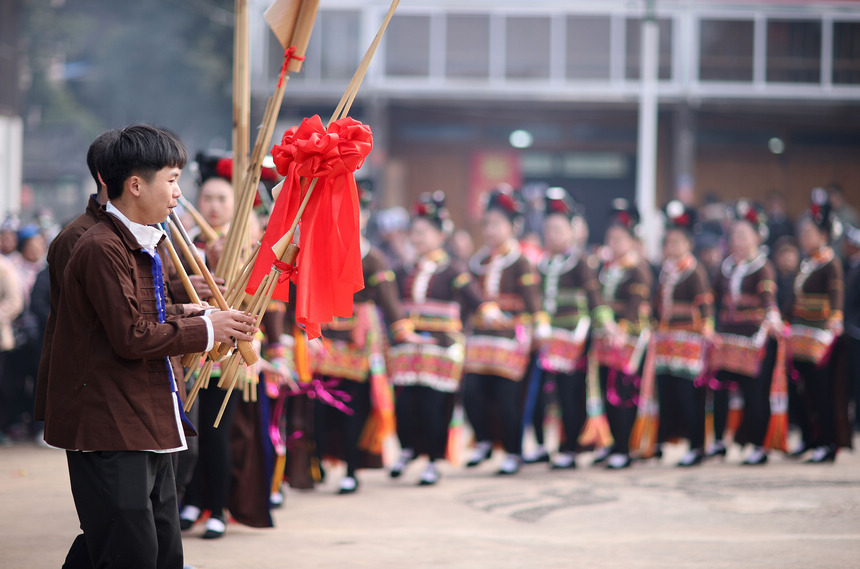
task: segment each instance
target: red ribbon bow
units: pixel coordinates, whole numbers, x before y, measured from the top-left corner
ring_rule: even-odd
[[[286,48],[284,54],[284,61],[280,73],[277,88],[280,89],[282,85],[290,64],[292,60],[296,60],[302,62],[305,60],[305,56],[299,56],[295,55],[296,49],[295,45]]]
[[[300,222],[300,250],[296,265],[304,267],[301,272],[291,271],[291,277],[296,284],[296,321],[304,326],[310,339],[320,335],[319,324],[331,321],[334,316],[352,316],[353,294],[364,287],[360,248],[359,213],[358,193],[353,174],[362,164],[372,148],[372,133],[369,127],[349,117],[333,122],[326,130],[319,116],[315,115],[285,132],[281,143],[273,148],[272,155],[278,172],[286,177],[284,187],[275,204],[247,290],[252,295],[276,260],[271,247],[288,231],[309,186],[300,181],[317,178],[316,187]],[[289,298],[288,283],[279,281],[273,297],[286,302]]]

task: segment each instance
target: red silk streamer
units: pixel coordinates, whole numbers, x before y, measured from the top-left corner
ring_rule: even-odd
[[[280,74],[278,83],[276,88],[280,89],[282,85],[287,71],[291,61],[296,60],[302,62],[305,60],[305,56],[295,56],[296,46],[291,46],[285,50],[284,55],[284,60]]]
[[[369,127],[349,117],[333,122],[326,130],[319,116],[315,115],[285,133],[281,144],[273,148],[272,155],[279,173],[285,176],[285,185],[274,206],[246,292],[253,294],[276,260],[272,247],[288,230],[310,185],[307,181],[317,178],[316,187],[301,219],[298,257],[296,263],[303,270],[292,274],[296,284],[296,322],[305,327],[309,340],[319,336],[321,323],[330,322],[334,316],[350,317],[353,310],[353,295],[364,287],[360,248],[359,207],[358,195],[353,173],[361,166],[372,148],[372,133]],[[279,282],[274,291],[273,298],[287,302],[289,298],[288,282]]]

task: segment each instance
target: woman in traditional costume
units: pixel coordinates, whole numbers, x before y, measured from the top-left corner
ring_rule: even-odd
[[[831,462],[835,460],[837,449],[834,396],[835,374],[831,373],[832,369],[829,353],[843,329],[843,315],[842,311],[844,295],[842,264],[829,245],[835,231],[839,229],[825,190],[818,188],[812,192],[810,209],[799,225],[799,240],[804,256],[794,283],[794,300],[791,315],[791,329],[789,344],[793,367],[797,374],[797,387],[790,390],[790,396],[800,402],[796,407],[802,416],[800,423],[803,433],[802,447],[795,452],[814,449],[808,462],[814,463]]]
[[[716,373],[716,381],[723,385],[737,384],[743,397],[743,420],[735,436],[735,442],[752,444],[753,448],[742,464],[749,465],[761,465],[767,462],[768,456],[764,446],[770,412],[769,394],[776,357],[776,341],[768,337],[782,333],[782,322],[776,302],[775,270],[760,247],[767,230],[766,216],[760,207],[742,199],[733,209],[734,219],[731,226],[729,244],[730,254],[723,263],[714,287],[719,307],[716,327],[715,348],[711,364]],[[715,451],[725,456],[725,447],[720,439],[715,444]]]
[[[337,317],[323,328],[323,350],[315,359],[315,370],[328,390],[336,392],[349,409],[317,399],[314,410],[314,420],[318,459],[329,456],[346,461],[346,474],[339,484],[339,494],[351,494],[358,489],[357,468],[382,468],[381,438],[387,434],[388,424],[394,421],[387,406],[391,403],[386,384],[384,358],[387,342],[385,328],[386,324],[395,344],[407,341],[422,341],[414,333],[411,322],[404,317],[399,301],[394,272],[390,270],[383,255],[371,246],[363,234],[370,214],[369,207],[372,196],[367,185],[360,188],[361,255],[365,288],[355,294],[353,317]]]
[[[578,440],[586,420],[586,396],[587,346],[592,322],[602,327],[615,325],[610,308],[603,303],[595,268],[590,265],[582,243],[577,243],[573,222],[584,214],[582,210],[565,189],[556,187],[546,190],[543,229],[545,253],[537,265],[541,278],[543,294],[543,308],[550,318],[551,331],[547,337],[535,337],[539,347],[538,364],[544,377],[554,377],[562,421],[563,438],[558,451],[551,464],[552,469],[571,469],[576,467]]]
[[[630,466],[629,443],[637,412],[640,376],[644,353],[649,339],[650,293],[653,279],[651,269],[638,252],[635,231],[639,221],[638,210],[624,198],[613,200],[610,223],[606,236],[606,245],[610,258],[599,273],[603,299],[611,308],[619,331],[615,335],[609,330],[595,336],[595,353],[599,363],[599,377],[606,415],[614,441],[612,447],[600,451],[595,458],[595,464],[605,463],[609,469],[622,469]]]
[[[397,278],[402,308],[417,334],[425,338],[423,343],[404,342],[388,349],[388,372],[395,389],[395,406],[398,436],[402,450],[400,457],[390,470],[390,477],[398,478],[409,463],[421,452],[427,454],[429,462],[420,478],[420,485],[434,485],[440,476],[435,462],[443,458],[447,447],[448,429],[454,405],[454,395],[459,388],[465,355],[465,337],[463,333],[462,317],[476,311],[483,300],[470,274],[463,265],[451,258],[443,247],[452,227],[443,192],[422,195],[414,211],[409,236],[419,258],[413,266],[398,271]]]
[[[501,423],[502,445],[507,454],[498,473],[505,475],[516,474],[521,464],[523,380],[530,357],[532,323],[549,327],[547,315],[541,311],[537,272],[523,254],[515,236],[523,214],[522,206],[510,187],[504,186],[489,192],[482,218],[482,231],[485,245],[470,260],[469,267],[486,301],[491,301],[475,314],[472,323],[472,334],[467,340],[463,399],[466,415],[475,434],[476,444],[467,466],[473,467],[490,458],[493,447],[493,414]]]
[[[704,456],[705,422],[705,388],[696,384],[704,370],[706,343],[713,337],[714,329],[713,293],[705,270],[692,253],[695,212],[679,201],[673,200],[665,207],[666,229],[664,244],[664,260],[658,280],[656,303],[657,328],[654,341],[656,378],[659,397],[659,414],[658,445],[679,436],[689,440],[689,449],[678,464],[681,468],[700,464]]]

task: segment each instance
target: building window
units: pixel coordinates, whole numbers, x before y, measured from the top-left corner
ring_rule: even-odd
[[[770,20],[767,24],[767,40],[766,81],[771,82],[804,83],[818,83],[820,79],[821,35],[821,25],[820,21]]]
[[[430,34],[430,17],[425,15],[401,15],[393,18],[386,33],[385,64],[386,74],[390,76],[429,76]]]
[[[640,76],[641,44],[641,18],[627,18],[626,23],[626,68],[625,77],[630,80],[638,80]],[[670,80],[672,76],[672,48],[673,40],[672,21],[667,18],[658,18],[659,32],[659,53],[658,76],[659,80]]]
[[[702,20],[700,31],[700,44],[699,79],[705,81],[740,81],[751,82],[753,78],[754,22],[745,20]]]
[[[550,72],[550,19],[546,17],[508,17],[506,24],[506,77],[510,79],[548,79]]]
[[[610,40],[611,34],[609,17],[601,16],[569,16],[567,20],[566,47],[566,78],[571,79],[610,79]]]
[[[448,15],[446,29],[446,76],[460,78],[486,78],[489,74],[489,46],[490,26],[489,15]]]
[[[860,84],[860,22],[835,22],[833,32],[834,43],[833,48],[833,66],[832,83],[837,84]]]
[[[322,48],[320,56],[321,76],[323,80],[349,80],[354,74],[359,62],[360,20],[360,13],[356,11],[345,11],[328,10],[320,12],[319,28],[322,38]]]

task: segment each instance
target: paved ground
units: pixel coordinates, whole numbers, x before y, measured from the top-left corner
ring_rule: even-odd
[[[199,569],[234,568],[513,568],[623,567],[628,568],[860,568],[860,455],[842,452],[836,465],[804,465],[775,455],[765,468],[740,468],[740,452],[734,449],[726,461],[686,471],[672,467],[682,449],[672,449],[662,464],[640,464],[620,473],[585,467],[573,472],[551,472],[543,465],[527,466],[515,479],[493,477],[495,463],[473,470],[445,468],[443,481],[436,487],[415,486],[423,463],[414,463],[401,480],[393,483],[380,471],[362,473],[360,493],[348,497],[333,494],[339,471],[332,469],[329,484],[313,492],[289,492],[284,508],[276,513],[276,529],[259,531],[231,524],[225,537],[214,542],[200,540],[201,528],[194,528],[185,539],[186,561]],[[0,451],[0,569],[58,568],[78,528],[62,452],[20,444]]]

